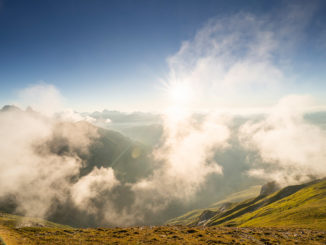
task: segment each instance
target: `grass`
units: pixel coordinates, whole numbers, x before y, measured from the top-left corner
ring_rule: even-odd
[[[59,229],[66,229],[71,227],[51,222],[41,219],[8,214],[4,213],[0,213],[0,245],[5,244],[31,244],[29,238],[21,235],[18,231],[24,227],[37,227],[44,227],[44,229],[52,229],[50,228]]]
[[[241,228],[219,227],[198,227],[176,226],[156,226],[152,227],[109,228],[76,229],[50,228],[38,227],[34,228],[30,227],[22,228],[18,228],[14,230],[15,239],[5,239],[6,244],[22,244],[26,245],[39,244],[67,244],[71,245],[88,244],[184,244],[326,244],[326,231],[321,231],[295,228],[287,229],[281,228],[277,229],[267,228]]]
[[[211,205],[208,209],[216,209],[220,207],[223,203],[229,202],[233,203],[240,202],[244,200],[252,198],[258,196],[260,192],[261,188],[261,186],[260,185],[250,186],[249,188],[239,192],[234,193],[230,195],[229,195],[222,200],[219,201]]]
[[[326,180],[322,180],[300,185],[287,187],[266,197],[251,199],[246,200],[237,204],[225,211],[217,214],[208,221],[206,225],[211,226],[218,225],[222,226],[261,227],[301,227],[317,229],[326,229]]]
[[[166,224],[171,225],[190,225],[198,220],[199,216],[206,210],[216,211],[225,203],[234,203],[250,198],[258,196],[259,192],[260,192],[261,186],[257,185],[255,186],[251,186],[251,187],[247,189],[227,196],[221,200],[217,202],[214,203],[208,207],[204,209],[196,209],[186,213],[185,214],[167,221]]]
[[[214,204],[206,210],[210,210],[214,211],[213,216],[203,222],[200,222],[200,216],[205,211],[202,209],[194,210],[174,219],[170,220],[169,224],[195,225],[202,224],[206,226],[215,226],[258,227],[300,227],[326,230],[326,180],[321,180],[299,185],[286,187],[266,197],[258,196],[255,198],[250,198],[239,202],[231,202],[237,200],[241,200],[249,192],[237,193],[223,200]],[[228,202],[233,203],[227,209],[218,211],[222,204]]]
[[[4,213],[0,213],[0,225],[5,226],[9,228],[30,227],[39,227],[60,228],[72,228],[69,226],[63,225],[51,222],[48,221],[43,219],[15,215]]]
[[[326,229],[326,181],[323,181],[302,189],[291,195],[263,207],[251,213],[247,213],[244,215],[231,221],[240,226],[257,226],[292,227],[306,227],[318,229]]]

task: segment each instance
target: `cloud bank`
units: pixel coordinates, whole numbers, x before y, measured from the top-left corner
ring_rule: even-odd
[[[312,105],[312,98],[308,96],[290,95],[281,99],[264,120],[257,122],[248,122],[240,129],[240,135],[242,143],[246,145],[248,149],[258,151],[260,158],[266,165],[261,168],[257,166],[248,173],[261,178],[276,180],[283,185],[299,183],[310,180],[312,178],[318,178],[325,177],[326,173],[326,131],[304,119],[305,109]]]
[[[72,131],[64,124],[58,123],[35,113],[27,113],[9,110],[0,113],[0,134],[3,139],[0,144],[0,153],[1,157],[0,162],[0,184],[1,188],[0,197],[4,197],[8,195],[14,196],[18,204],[17,211],[31,216],[44,217],[49,211],[54,199],[62,199],[69,190],[70,186],[70,179],[78,174],[82,164],[81,159],[73,152],[77,149],[82,151],[86,150],[92,139],[96,137],[96,131],[92,131],[85,128],[79,128],[78,132]],[[65,154],[61,155],[52,151],[51,147],[55,148],[63,145],[55,140],[58,139],[64,140],[66,145],[71,149],[72,154]]]

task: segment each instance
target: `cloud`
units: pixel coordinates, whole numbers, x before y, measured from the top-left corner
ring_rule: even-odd
[[[44,148],[45,142],[52,138],[53,130],[57,127],[54,122],[35,114],[27,113],[19,111],[7,111],[0,113],[0,135],[7,140],[0,142],[0,187],[1,185],[0,197],[5,197],[8,195],[13,195],[18,203],[17,211],[25,213],[31,216],[36,216],[43,217],[48,211],[54,199],[60,200],[69,187],[69,178],[77,174],[82,163],[80,159],[76,156],[70,155],[62,155],[54,154],[49,151],[39,150]],[[65,136],[69,138],[69,133]],[[78,145],[73,146],[78,148]]]
[[[33,106],[33,110],[30,109],[25,111],[12,107],[8,107],[0,113],[0,136],[7,140],[0,142],[0,153],[1,157],[0,162],[0,198],[14,197],[17,206],[16,211],[30,216],[45,217],[51,213],[55,201],[64,202],[68,196],[72,183],[72,179],[79,175],[80,170],[84,164],[78,154],[87,154],[89,145],[98,137],[97,128],[85,122],[73,123],[65,117],[60,118],[57,114],[63,108],[63,99],[60,93],[53,85],[39,84],[22,90],[19,94],[22,102],[27,103],[26,106]],[[75,117],[77,114],[69,113]]]
[[[91,123],[95,123],[96,119],[88,115],[83,115],[65,106],[65,99],[60,92],[54,85],[45,83],[41,83],[39,84],[33,84],[28,87],[23,89],[18,92],[18,105],[29,107],[33,110],[42,114],[49,117],[54,117],[62,121],[68,121],[73,122],[86,121]]]
[[[111,190],[114,187],[120,184],[116,178],[114,172],[112,168],[105,168],[101,167],[99,170],[96,166],[88,175],[82,177],[72,186],[71,191],[72,195],[72,199],[74,203],[77,207],[85,210],[90,213],[96,214],[97,210],[95,205],[91,205],[91,201],[102,197],[99,195],[105,191]]]
[[[325,163],[326,159],[326,132],[319,127],[305,120],[304,116],[307,109],[313,105],[311,97],[307,96],[294,95],[290,95],[281,99],[278,104],[274,107],[264,120],[257,122],[248,122],[240,129],[240,137],[243,144],[250,150],[258,151],[259,156],[265,165],[256,164],[254,169],[248,173],[257,177],[276,180],[284,185],[289,184],[298,183],[309,180],[311,178],[320,178],[326,176],[326,167]]]
[[[155,149],[153,153],[153,157],[155,168],[152,174],[130,186],[135,198],[130,209],[135,217],[135,221],[142,221],[150,212],[154,215],[163,211],[174,201],[179,200],[186,204],[195,196],[200,188],[205,184],[206,178],[210,175],[222,173],[222,169],[214,159],[214,154],[217,149],[222,150],[228,146],[227,141],[229,137],[229,131],[220,117],[209,116],[200,122],[195,122],[194,118],[188,117],[180,118],[176,121],[167,114],[164,120],[164,140],[161,146]]]
[[[211,20],[203,28],[198,31],[193,39],[183,42],[178,52],[168,58],[169,72],[164,82],[165,86],[170,93],[175,93],[177,87],[177,95],[188,99],[183,99],[182,103],[171,100],[164,116],[163,126],[164,138],[162,144],[154,151],[153,155],[159,165],[152,175],[132,186],[132,190],[143,199],[135,200],[150,209],[157,210],[163,209],[172,200],[179,199],[185,201],[191,199],[205,182],[209,175],[223,173],[223,169],[214,159],[216,152],[222,152],[227,148],[231,133],[228,124],[230,120],[227,116],[211,112],[197,121],[193,113],[198,109],[206,109],[213,105],[215,110],[221,107],[224,99],[229,101],[235,99],[231,95],[250,90],[254,85],[255,89],[250,92],[260,89],[272,88],[284,81],[284,73],[275,63],[276,56],[279,46],[276,30],[269,26],[268,20],[251,14],[241,13],[228,18]],[[184,96],[183,88],[191,88],[191,96]],[[153,196],[156,200],[153,206]],[[141,200],[151,200],[145,202]]]
[[[22,90],[18,93],[19,97],[19,101],[22,105],[30,106],[35,110],[47,116],[51,116],[55,113],[59,112],[65,108],[63,104],[64,98],[56,87],[52,85],[44,83],[40,83],[42,84],[32,85]]]
[[[292,83],[296,77],[291,68],[294,51],[298,50],[305,37],[304,33],[317,9],[316,4],[292,3],[287,3],[282,10],[263,15],[242,12],[222,18],[213,18],[197,32],[194,38],[183,42],[178,52],[168,58],[169,72],[163,83],[169,88],[179,84],[192,88],[195,93],[188,106],[194,110],[213,109],[220,107],[239,107],[263,105],[268,106],[282,96],[284,92]]]
[[[221,103],[230,103],[234,98],[230,96],[244,91],[248,96],[258,89],[262,90],[267,88],[272,89],[280,84],[284,81],[284,73],[282,69],[275,64],[279,50],[279,36],[275,29],[271,28],[268,21],[251,14],[247,14],[241,13],[225,19],[216,19],[212,20],[201,29],[197,33],[193,40],[185,41],[182,45],[178,53],[170,57],[168,60],[170,71],[166,83],[171,84],[185,83],[196,92],[192,101],[195,108],[201,107],[221,106]]]

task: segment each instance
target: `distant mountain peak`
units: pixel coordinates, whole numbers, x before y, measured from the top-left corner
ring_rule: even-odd
[[[4,105],[0,111],[2,112],[11,111],[20,111],[22,110],[18,107],[14,105],[5,105],[5,107]]]

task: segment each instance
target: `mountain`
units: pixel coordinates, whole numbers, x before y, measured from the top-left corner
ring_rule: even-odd
[[[183,215],[172,219],[168,221],[167,220],[167,224],[172,225],[188,225],[192,224],[198,220],[202,220],[202,218],[208,215],[210,216],[213,213],[222,208],[225,208],[228,204],[233,203],[239,202],[247,199],[250,198],[256,197],[259,193],[261,189],[261,186],[257,185],[256,186],[252,186],[249,188],[245,190],[231,194],[216,202],[212,204],[208,207],[204,209],[196,209],[186,213]]]
[[[299,185],[288,186],[270,194],[263,192],[256,197],[238,202],[228,202],[227,200],[221,201],[220,205],[215,206],[215,208],[208,208],[200,213],[196,210],[187,214],[169,221],[168,224],[186,224],[194,226],[202,225],[203,226],[213,226],[260,227],[295,227],[321,229],[326,229],[326,180],[322,179]]]
[[[240,210],[236,213],[231,214],[223,221],[224,225],[248,226],[293,227],[303,227],[321,229],[326,229],[326,180],[319,181],[315,181],[305,184],[287,187],[266,197],[259,201],[247,207],[249,209],[254,209],[254,212],[247,212],[244,214],[239,216]],[[213,220],[209,225],[217,224],[221,222],[221,217],[216,217],[217,219]],[[227,221],[232,215],[234,215],[233,219]]]
[[[16,111],[16,112],[18,111],[19,112],[22,110],[16,106],[12,105],[6,105],[4,106],[0,109],[0,112],[12,111]]]
[[[159,144],[161,139],[163,135],[163,126],[160,124],[151,124],[147,125],[141,125],[130,127],[119,128],[118,130],[120,131],[125,135],[142,143],[148,146],[153,147],[154,147]]]

